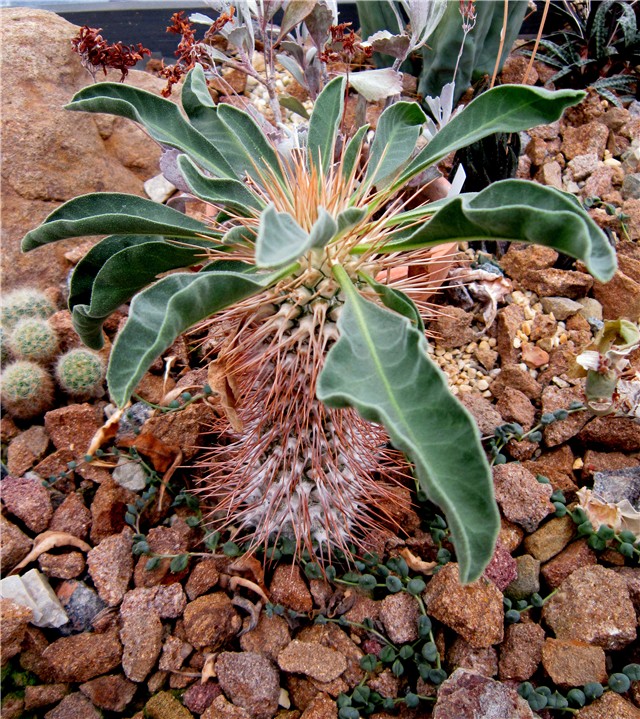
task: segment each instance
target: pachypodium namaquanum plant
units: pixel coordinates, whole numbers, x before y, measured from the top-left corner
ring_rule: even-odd
[[[344,108],[345,77],[333,78],[318,96],[307,128],[294,150],[282,154],[246,111],[211,101],[202,67],[195,67],[185,79],[182,91],[183,116],[174,104],[144,91],[112,82],[84,88],[73,99],[68,109],[121,115],[141,123],[155,140],[172,150],[183,181],[193,195],[217,209],[213,220],[204,222],[143,198],[117,193],[90,194],[67,202],[23,238],[24,251],[71,236],[107,235],[78,263],[71,282],[69,301],[77,331],[92,349],[101,348],[103,320],[133,296],[127,321],[114,343],[106,377],[113,402],[124,408],[147,368],[185,330],[210,317],[209,338],[216,346],[215,371],[227,377],[229,414],[213,429],[222,438],[209,452],[204,487],[216,514],[251,537],[254,546],[279,536],[293,536],[299,550],[321,553],[367,537],[395,500],[393,478],[412,469],[423,492],[446,514],[464,582],[478,578],[492,555],[499,524],[490,471],[472,418],[450,393],[444,376],[428,358],[420,302],[424,279],[393,286],[394,268],[424,263],[425,249],[442,242],[495,239],[541,243],[582,260],[597,279],[607,281],[615,270],[615,256],[606,238],[571,195],[515,179],[497,183],[483,191],[407,208],[415,192],[408,183],[453,151],[494,132],[515,132],[558,119],[566,107],[579,102],[585,93],[504,85],[479,96],[418,149],[426,117],[417,103],[397,102],[383,112],[369,146],[365,126],[349,139],[338,137]],[[410,464],[398,462],[402,451]]]

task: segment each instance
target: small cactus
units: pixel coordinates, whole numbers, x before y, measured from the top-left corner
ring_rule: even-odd
[[[0,361],[2,365],[9,359],[9,353],[6,340],[7,340],[6,334],[1,325],[0,328]]]
[[[27,419],[37,416],[52,407],[54,395],[54,382],[48,372],[42,367],[34,362],[19,360],[8,365],[3,372],[0,392],[2,403],[6,410],[16,418]]]
[[[36,317],[28,317],[18,321],[9,334],[7,340],[7,345],[10,352],[16,359],[25,360],[31,360],[37,362],[48,362],[57,354],[59,347],[59,340],[56,332],[46,320]]]
[[[55,313],[56,308],[52,301],[41,291],[33,288],[22,288],[13,291],[2,297],[0,304],[0,322],[6,329],[10,329],[21,319],[29,317],[35,317],[45,319]]]
[[[100,395],[102,389],[102,385],[105,375],[105,363],[99,355],[91,351],[83,349],[73,349],[61,356],[57,362],[56,371],[56,377],[61,388],[70,395],[77,398],[87,398]]]

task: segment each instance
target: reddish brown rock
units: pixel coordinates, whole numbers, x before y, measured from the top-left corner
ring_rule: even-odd
[[[79,692],[75,692],[64,697],[56,707],[45,714],[43,719],[79,719],[80,716],[83,719],[101,719],[101,715],[87,698]]]
[[[535,419],[536,411],[533,405],[524,393],[516,389],[513,389],[509,392],[503,393],[498,402],[496,408],[505,422],[514,422],[518,423],[527,431],[532,427]]]
[[[50,667],[54,679],[56,683],[77,682],[83,682],[105,673],[119,665],[122,654],[122,649],[116,628],[102,634],[87,632],[58,639],[47,647],[42,654],[43,659]]]
[[[141,556],[136,564],[134,574],[134,582],[137,587],[151,587],[163,583],[167,584],[180,581],[188,572],[188,568],[182,572],[174,573],[170,571],[171,558],[167,557],[160,560],[158,566],[152,569],[147,569],[148,556]],[[158,554],[175,555],[182,554],[188,550],[188,539],[178,526],[167,527],[159,526],[151,529],[147,534],[147,539],[151,552]]]
[[[271,601],[298,612],[310,612],[313,607],[313,601],[308,587],[301,575],[300,568],[295,565],[280,565],[276,567],[270,586]]]
[[[159,667],[160,671],[172,672],[176,672],[180,670],[184,662],[193,651],[193,647],[188,643],[176,636],[170,635],[164,642],[162,649],[162,654],[159,663]]]
[[[620,452],[601,452],[589,449],[585,453],[583,458],[582,479],[584,484],[593,479],[594,473],[599,471],[623,469],[640,466],[640,458],[627,455]]]
[[[221,695],[216,698],[206,710],[202,716],[202,719],[252,719],[250,713],[240,707],[236,707]]]
[[[9,521],[2,515],[0,515],[0,570],[3,574],[9,571],[23,559],[27,555],[31,548],[32,544],[31,540],[15,525]]]
[[[609,134],[609,129],[604,125],[597,121],[592,121],[585,124],[577,126],[566,125],[563,130],[563,141],[562,150],[566,159],[570,160],[578,156],[592,153],[596,155],[599,160],[603,158]]]
[[[613,571],[598,565],[578,568],[560,586],[557,592],[545,605],[542,611],[542,617],[559,639],[582,641],[609,649],[621,649],[636,639],[636,618],[634,609],[625,580]]]
[[[493,395],[496,399],[500,399],[505,392],[509,392],[513,390],[519,390],[528,398],[535,401],[539,398],[542,392],[542,386],[527,371],[516,365],[508,365],[502,369],[497,377],[491,385],[490,390]]]
[[[500,259],[500,265],[509,277],[519,281],[531,270],[540,270],[552,267],[558,259],[558,253],[551,248],[539,245],[513,243],[515,244],[510,245],[508,252]]]
[[[196,714],[203,714],[216,698],[222,695],[222,691],[218,683],[208,681],[204,684],[195,684],[188,688],[184,694],[182,700],[187,709]]]
[[[449,648],[446,655],[448,664],[451,671],[459,668],[463,668],[483,675],[489,677],[494,677],[498,671],[498,662],[497,653],[494,647],[476,648],[460,637],[456,638]]]
[[[90,575],[101,599],[109,606],[117,606],[122,600],[127,590],[133,572],[132,541],[133,531],[127,526],[121,533],[112,535],[104,539],[87,554],[87,561]]]
[[[489,579],[502,591],[512,582],[517,578],[517,564],[511,555],[510,551],[498,540],[492,559],[485,569],[484,576]]]
[[[460,396],[461,403],[471,412],[482,435],[492,435],[498,425],[502,424],[503,420],[501,414],[491,402],[480,394],[476,392],[466,392]]]
[[[512,364],[517,364],[520,360],[520,350],[514,346],[515,341],[524,321],[524,312],[522,308],[515,304],[510,304],[497,312],[497,343],[496,347],[501,359],[502,367]]]
[[[58,450],[63,449],[72,451],[76,456],[81,457],[85,454],[94,435],[103,424],[100,409],[93,405],[86,403],[84,404],[75,404],[52,410],[46,413],[44,419],[45,428],[54,445]]]
[[[136,494],[120,486],[113,479],[109,478],[98,487],[91,506],[92,525],[91,530],[91,540],[94,544],[98,544],[109,535],[120,533],[125,526],[125,515],[127,511],[127,505],[135,503]]]
[[[24,690],[24,701],[26,710],[31,711],[60,702],[69,691],[68,684],[48,684],[42,685],[26,686]]]
[[[120,639],[123,645],[122,662],[122,667],[127,678],[134,682],[143,682],[154,667],[159,656],[162,646],[163,626],[158,614],[149,607],[141,606],[122,615],[122,628],[120,632]]]
[[[165,690],[154,694],[145,705],[143,716],[147,719],[193,719],[191,714],[174,695]]]
[[[562,296],[571,299],[577,299],[585,297],[595,282],[591,276],[582,272],[570,270],[563,270],[551,268],[551,269],[529,271],[522,280],[523,287],[534,292],[540,297],[549,297]]]
[[[524,548],[528,553],[541,562],[547,561],[562,551],[569,543],[575,535],[576,530],[575,524],[568,514],[563,517],[557,517],[550,520],[532,534],[526,537],[524,541]]]
[[[593,288],[594,297],[602,304],[604,319],[628,319],[636,322],[640,314],[640,283],[618,269],[610,281],[604,284],[595,282]]]
[[[520,525],[528,532],[534,531],[542,520],[549,514],[555,512],[555,508],[549,500],[552,490],[551,485],[539,483],[533,474],[517,463],[508,463],[493,467],[493,477],[496,500],[505,518]]]
[[[189,599],[192,600],[212,589],[218,582],[219,576],[219,572],[216,560],[212,558],[204,558],[192,568],[185,586],[185,590]]]
[[[209,429],[215,418],[214,410],[208,405],[200,403],[191,405],[179,412],[162,413],[150,418],[145,425],[145,432],[151,434],[156,439],[172,447],[180,447],[185,461],[191,459],[201,444],[200,436]]]
[[[235,705],[245,709],[256,719],[270,719],[277,712],[280,690],[280,682],[278,672],[272,663],[262,655],[252,652],[242,652],[238,653],[224,652],[216,660],[215,668],[220,686],[225,694]]]
[[[637,613],[640,613],[640,568],[634,567],[628,567],[618,567],[614,568],[614,571],[624,578],[627,584],[631,599],[633,603]]]
[[[15,436],[10,443],[7,452],[7,465],[10,474],[17,477],[21,476],[30,469],[45,456],[49,443],[49,438],[43,426],[33,426]]]
[[[72,492],[71,494],[67,495],[61,505],[55,510],[49,526],[50,531],[66,532],[86,541],[91,523],[91,511],[86,507],[82,495],[76,492]]]
[[[324,684],[316,680],[312,680],[318,688],[329,693],[333,696],[345,690],[339,687],[344,684],[349,688],[355,687],[362,679],[364,675],[359,663],[364,653],[360,647],[340,628],[332,623],[322,625],[315,625],[306,627],[299,632],[296,638],[301,642],[318,643],[338,652],[346,659],[347,665],[346,669],[340,677],[334,683]]]
[[[16,603],[10,599],[4,598],[0,598],[0,626],[2,630],[2,642],[0,646],[0,663],[3,667],[8,660],[20,652],[21,646],[24,639],[27,627],[33,616],[32,610]]]
[[[41,630],[33,626],[28,626],[26,632],[25,637],[22,643],[22,649],[20,655],[20,666],[24,669],[33,673],[44,683],[54,683],[52,668],[44,656],[44,652],[49,645],[47,638]]]
[[[218,592],[202,596],[187,604],[184,613],[184,626],[187,639],[194,647],[198,649],[209,646],[217,647],[222,645],[236,635],[242,625],[242,621],[232,604],[228,596],[223,592]]]
[[[520,546],[525,532],[517,525],[501,517],[501,526],[497,542],[504,546],[511,554]]]
[[[515,690],[504,684],[465,669],[457,669],[439,688],[436,702],[433,712],[433,719],[476,719],[480,717],[507,717],[511,719],[533,719],[534,716],[527,702],[519,696]]]
[[[49,491],[37,479],[24,477],[20,478],[9,476],[0,482],[0,489],[3,503],[8,511],[23,522],[29,530],[37,534],[46,530],[51,519],[53,512]]]
[[[79,688],[82,693],[96,706],[102,709],[115,712],[123,712],[125,708],[132,700],[137,688],[136,684],[129,681],[120,674],[99,677],[83,684]]]
[[[430,580],[424,593],[429,615],[455,631],[474,647],[483,648],[501,642],[503,637],[503,609],[502,594],[492,582],[484,578],[467,585],[462,585],[459,580],[459,572],[457,563],[450,562]]]
[[[542,663],[545,670],[554,683],[562,688],[579,687],[590,682],[606,683],[607,675],[605,653],[602,647],[590,645],[583,642],[547,638],[542,648]]]
[[[505,638],[500,647],[500,656],[498,668],[500,680],[507,680],[526,681],[534,674],[538,667],[542,658],[542,649],[545,637],[544,631],[540,625],[532,623],[517,623],[509,625],[505,631]]]
[[[42,572],[51,578],[70,579],[77,577],[84,572],[86,566],[84,556],[81,552],[75,551],[71,551],[60,554],[46,553],[41,554],[38,558],[38,563]]]
[[[448,349],[461,347],[466,345],[475,340],[475,333],[471,325],[473,321],[473,314],[466,311],[459,307],[453,306],[448,306],[446,312],[438,316],[436,320],[430,324],[430,329],[438,338],[438,342],[440,346]]]
[[[640,719],[640,710],[628,701],[619,695],[613,692],[606,692],[603,696],[579,711],[577,715],[577,719]]]
[[[544,428],[544,439],[547,446],[552,447],[562,444],[579,433],[589,420],[589,414],[583,411],[570,414],[566,419],[556,421]],[[581,388],[561,388],[551,385],[542,390],[542,413],[550,413],[560,409],[567,410],[574,401],[582,402],[583,397]]]
[[[578,437],[585,445],[591,448],[605,448],[613,451],[634,452],[640,450],[640,424],[631,418],[610,416],[597,417],[584,426]]]
[[[570,574],[581,567],[593,565],[597,563],[597,557],[595,553],[588,545],[586,539],[581,539],[568,545],[566,549],[558,554],[542,566],[541,573],[547,584],[552,590],[557,588]]]
[[[337,719],[338,715],[338,707],[335,701],[325,694],[320,693],[313,699],[301,715],[300,719]]]
[[[278,664],[283,671],[303,674],[321,682],[329,682],[340,676],[347,668],[346,658],[340,653],[317,642],[306,642],[294,640],[278,654]]]
[[[279,652],[287,646],[291,640],[289,627],[285,619],[275,615],[270,617],[261,612],[257,626],[253,629],[242,634],[240,641],[241,648],[245,651],[262,654],[275,663]]]

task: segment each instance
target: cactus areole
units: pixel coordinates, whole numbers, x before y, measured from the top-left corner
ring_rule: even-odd
[[[615,257],[606,238],[571,195],[514,179],[496,183],[481,192],[423,204],[407,183],[451,152],[494,132],[515,132],[555,120],[584,93],[504,85],[479,96],[432,136],[423,132],[426,116],[416,103],[398,102],[383,111],[372,140],[363,126],[350,139],[340,136],[345,91],[345,77],[333,78],[318,97],[306,132],[285,145],[270,140],[249,114],[230,105],[213,105],[200,66],[185,78],[181,97],[186,117],[172,103],[140,90],[114,83],[96,84],[77,93],[68,109],[119,114],[141,123],[153,138],[171,149],[183,183],[199,199],[213,206],[214,219],[207,223],[141,198],[111,192],[75,198],[58,209],[22,240],[25,251],[66,237],[107,234],[75,268],[69,300],[76,328],[90,348],[100,348],[104,319],[132,297],[129,318],[114,343],[106,378],[113,401],[124,407],[143,374],[184,330],[206,321],[213,351],[209,372],[224,379],[226,413],[214,426],[215,443],[204,453],[202,489],[210,504],[214,522],[236,526],[254,546],[283,535],[294,538],[298,549],[321,555],[354,541],[362,546],[375,531],[382,516],[397,517],[398,482],[410,476],[447,517],[464,582],[479,578],[492,555],[499,526],[490,470],[473,419],[448,391],[446,378],[428,357],[423,323],[425,280],[411,275],[398,282],[396,268],[424,263],[427,249],[442,242],[497,239],[540,243],[581,259],[598,280],[607,281],[615,270]]]

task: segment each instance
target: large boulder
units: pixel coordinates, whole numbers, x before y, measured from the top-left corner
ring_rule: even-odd
[[[3,49],[2,74],[2,130],[3,146],[1,170],[2,232],[2,268],[4,289],[24,284],[45,287],[58,284],[71,266],[64,255],[82,240],[69,240],[22,255],[18,246],[22,237],[62,203],[76,196],[97,191],[118,191],[143,195],[143,182],[158,173],[159,147],[135,124],[123,118],[67,111],[63,108],[75,93],[93,81],[78,57],[72,50],[71,43],[79,28],[51,12],[27,8],[0,9],[0,40]],[[131,71],[125,82],[159,94],[164,81],[143,72]],[[121,73],[112,71],[106,79],[117,82]]]

